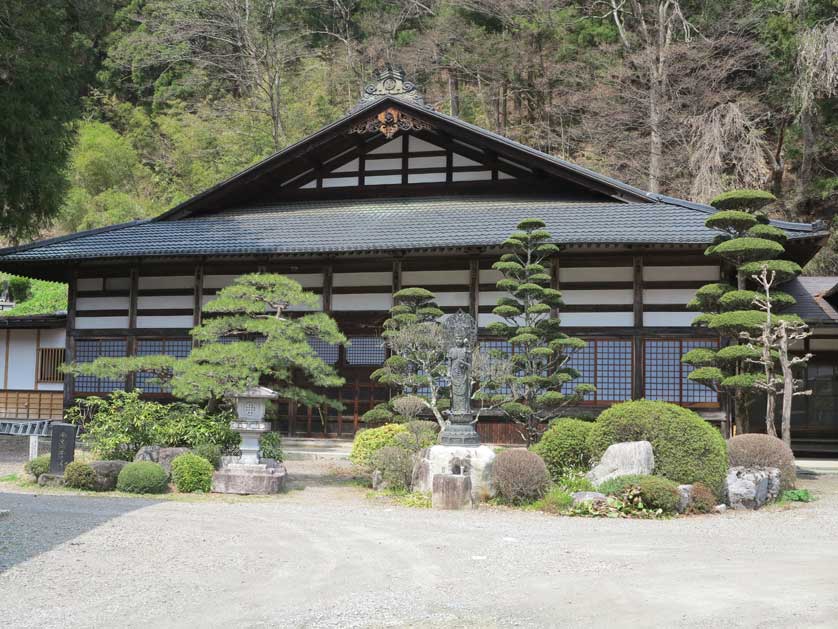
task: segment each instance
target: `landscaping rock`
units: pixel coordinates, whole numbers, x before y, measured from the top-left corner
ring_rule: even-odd
[[[654,471],[654,456],[651,443],[647,441],[636,441],[613,444],[606,449],[599,462],[587,475],[588,479],[596,486],[610,479],[627,475],[651,475]]]
[[[734,509],[758,509],[771,500],[775,499],[779,495],[780,473],[777,468],[747,467],[731,467],[726,478],[726,488],[727,504]]]
[[[137,452],[134,458],[134,462],[145,461],[149,461],[157,463],[159,459],[160,446],[142,446]]]
[[[454,474],[438,474],[433,477],[432,498],[432,507],[436,509],[455,510],[474,507],[472,496],[471,478],[467,476]]]
[[[110,461],[95,461],[89,464],[95,473],[94,488],[95,491],[111,491],[115,490],[118,476],[123,467],[128,464],[126,461],[116,460]]]
[[[385,488],[386,483],[384,482],[382,474],[379,470],[375,470],[372,474],[371,479],[372,489],[377,491]]]
[[[688,508],[692,500],[692,493],[693,485],[690,484],[678,485],[679,497],[676,507],[676,511],[679,513],[684,513]]]
[[[217,493],[240,494],[271,494],[278,493],[284,488],[287,476],[287,471],[283,463],[279,463],[269,466],[263,463],[254,465],[237,463],[228,465],[213,474],[212,483],[212,492]]]
[[[605,501],[608,498],[603,494],[599,492],[583,491],[575,492],[570,496],[573,498],[573,504],[576,505],[585,502]]]
[[[39,486],[46,487],[62,487],[65,483],[64,478],[62,474],[43,473],[38,478],[38,482]]]
[[[157,462],[161,465],[166,472],[167,476],[171,477],[171,464],[174,459],[184,453],[190,452],[190,449],[185,447],[171,447],[169,448],[159,448],[158,453],[158,458]]]
[[[726,504],[719,504],[721,505],[717,505],[714,509],[715,512],[721,514],[726,512],[728,508]]]
[[[450,474],[465,475],[464,469],[471,480],[472,502],[477,503],[491,498],[496,494],[492,479],[492,468],[495,458],[495,452],[490,448],[483,445],[475,447],[436,445],[422,451],[413,474],[413,490],[424,493],[433,492],[433,479],[438,474]]]
[[[10,510],[0,509],[0,519],[6,518],[11,516],[11,514]]]

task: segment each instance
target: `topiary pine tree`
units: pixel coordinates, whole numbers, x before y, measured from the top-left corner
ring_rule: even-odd
[[[688,305],[689,309],[704,312],[694,320],[693,325],[707,327],[718,332],[725,346],[718,351],[702,348],[692,350],[684,355],[682,361],[695,367],[688,377],[717,391],[725,397],[728,423],[733,415],[737,433],[749,432],[749,407],[762,387],[761,380],[764,376],[758,366],[761,355],[760,350],[739,344],[743,334],[759,334],[766,319],[756,302],[763,296],[750,288],[763,268],[774,272],[775,285],[793,279],[802,269],[794,262],[776,259],[785,252],[786,232],[769,224],[767,218],[759,211],[776,199],[768,192],[748,190],[726,192],[712,200],[710,204],[719,210],[706,220],[706,226],[721,232],[714,244],[707,248],[704,255],[720,257],[736,270],[736,286],[721,282],[705,285],[697,291],[695,297]],[[774,290],[770,296],[775,311],[794,305],[795,300],[788,294]]]
[[[581,374],[568,365],[571,354],[587,345],[582,339],[571,337],[561,331],[556,309],[562,305],[561,293],[551,287],[551,260],[559,251],[557,246],[549,242],[551,236],[541,219],[525,219],[502,245],[507,251],[493,267],[505,276],[495,285],[508,295],[499,299],[492,313],[503,319],[487,325],[489,333],[509,341],[511,349],[509,359],[515,368],[499,380],[497,390],[509,390],[508,400],[499,406],[518,427],[528,445],[537,441],[542,430],[542,423],[557,416],[563,408],[581,400],[584,395],[595,390],[590,384],[570,384]]]
[[[174,396],[191,401],[206,402],[212,407],[227,395],[241,393],[261,382],[275,389],[282,398],[314,407],[331,406],[339,409],[340,405],[318,391],[341,386],[344,380],[331,365],[325,364],[308,341],[315,338],[330,344],[346,344],[346,339],[330,316],[322,312],[288,315],[288,308],[293,305],[316,306],[317,297],[289,278],[274,274],[249,274],[238,277],[230,286],[224,288],[203,309],[205,321],[190,332],[197,344],[188,357],[179,359],[170,356],[156,355],[119,358],[101,358],[91,363],[72,365],[71,373],[121,379],[132,373],[152,373],[161,381],[168,381]]]

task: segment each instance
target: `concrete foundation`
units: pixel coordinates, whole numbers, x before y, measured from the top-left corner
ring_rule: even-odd
[[[492,468],[495,457],[494,451],[487,446],[467,447],[436,445],[424,450],[419,462],[414,470],[413,481],[413,490],[426,493],[434,491],[434,478],[438,475],[448,475],[467,476],[470,480],[470,488],[473,504],[493,498],[496,492],[492,481]]]
[[[236,463],[229,464],[213,474],[212,487],[212,492],[232,494],[257,494],[261,495],[279,493],[284,487],[287,474],[285,465],[274,462],[269,464],[264,463],[258,464]]]

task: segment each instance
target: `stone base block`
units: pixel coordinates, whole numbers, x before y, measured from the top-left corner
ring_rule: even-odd
[[[436,445],[424,450],[414,470],[413,477],[413,490],[425,493],[433,492],[434,478],[438,475],[451,475],[466,476],[470,478],[472,501],[476,503],[495,497],[495,490],[492,480],[492,468],[495,458],[495,452],[487,446],[469,447]]]
[[[265,464],[229,464],[213,474],[212,491],[216,493],[241,494],[269,494],[278,493],[284,488],[287,472],[284,465],[276,463],[272,466]]]
[[[456,510],[474,507],[472,496],[471,480],[469,476],[446,474],[438,474],[433,477],[432,498],[432,505],[433,509]]]
[[[725,489],[727,498],[727,504],[734,509],[758,509],[768,502],[775,500],[779,494],[780,474],[778,468],[756,467],[731,467],[728,472]]]

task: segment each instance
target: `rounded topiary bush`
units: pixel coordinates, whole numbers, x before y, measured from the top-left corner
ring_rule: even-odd
[[[588,440],[588,445],[593,459],[599,459],[606,449],[614,443],[646,440],[652,444],[655,461],[655,473],[679,484],[703,483],[713,491],[716,496],[720,497],[728,466],[728,457],[726,443],[719,431],[692,411],[667,402],[644,400],[616,404],[599,415],[592,428]]]
[[[643,475],[627,475],[609,480],[601,484],[598,490],[602,493],[609,495],[618,495],[631,487],[637,487],[640,491],[640,495],[645,507],[652,509],[660,509],[665,513],[676,513],[679,496],[678,485],[670,480],[661,476]]]
[[[373,453],[371,460],[371,466],[381,474],[381,478],[388,489],[402,490],[410,488],[414,463],[414,457],[410,451],[400,447],[392,446],[386,446]]]
[[[47,455],[40,455],[29,461],[24,466],[24,470],[28,473],[34,476],[36,480],[40,475],[48,472],[50,465],[50,455],[46,454]]]
[[[589,467],[590,458],[587,441],[593,423],[577,419],[563,418],[553,422],[537,443],[532,446],[531,450],[542,457],[554,482],[558,482],[566,471],[580,469]]]
[[[65,486],[78,489],[93,490],[95,487],[96,476],[92,467],[88,464],[77,461],[72,461],[66,467],[64,473],[64,480]]]
[[[796,481],[796,466],[794,456],[791,450],[781,439],[765,434],[750,434],[737,435],[727,441],[730,466],[757,467],[774,467],[779,469],[781,473],[781,490],[794,488]]]
[[[209,492],[211,488],[214,466],[205,458],[193,453],[185,453],[176,457],[171,463],[172,479],[178,491],[183,493],[202,492]]]
[[[373,454],[381,448],[389,446],[397,446],[397,436],[409,431],[404,424],[386,424],[380,427],[362,430],[356,434],[349,459],[357,465],[371,470]]]
[[[193,447],[193,453],[205,459],[211,463],[215,469],[219,469],[221,465],[222,453],[223,455],[221,445],[203,442],[198,444]]]
[[[124,492],[141,494],[146,493],[154,494],[166,492],[167,486],[167,474],[161,465],[148,461],[141,461],[127,464],[120,472],[117,479],[117,489]]]
[[[515,448],[501,451],[495,459],[492,470],[493,481],[498,494],[503,501],[513,504],[525,504],[542,498],[548,489],[550,481],[549,473],[543,459],[535,453],[524,449]]]

